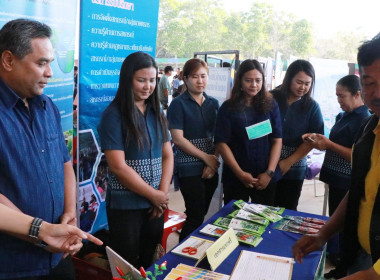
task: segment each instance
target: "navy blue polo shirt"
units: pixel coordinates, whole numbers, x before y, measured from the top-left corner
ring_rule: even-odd
[[[350,112],[343,112],[337,115],[336,122],[332,128],[330,134],[329,139],[333,142],[348,148],[353,146],[356,134],[360,127],[363,120],[370,115],[367,106],[363,105]],[[351,163],[335,152],[328,149],[325,155],[324,160],[320,174],[320,180],[332,186],[341,189],[348,189],[350,184],[351,170]]]
[[[195,101],[188,91],[175,98],[171,103],[167,111],[167,116],[169,123],[169,129],[178,129],[183,131],[183,136],[199,149],[208,154],[214,154],[215,150],[213,140],[217,113],[219,106],[218,101],[214,98],[209,96],[205,93],[203,93],[204,98],[205,98],[201,106]],[[178,147],[175,156],[175,161],[179,177],[196,176],[201,175],[205,165],[203,161],[186,153]]]
[[[145,143],[143,147],[139,149],[137,144],[133,139],[126,146],[125,138],[130,131],[123,131],[121,115],[120,111],[115,104],[111,103],[103,113],[98,128],[102,151],[107,150],[119,150],[124,151],[126,164],[137,172],[145,182],[155,189],[159,188],[162,172],[162,156],[163,138],[159,124],[152,106],[148,103],[144,116],[139,110],[139,120],[143,125],[149,143]],[[149,200],[132,191],[128,190],[128,186],[123,186],[115,175],[111,173],[106,198],[107,207],[114,209],[144,209],[152,206]],[[167,135],[164,139],[168,139]]]
[[[64,201],[64,163],[70,160],[61,127],[59,111],[50,98],[44,95],[34,97],[28,100],[29,110],[19,96],[0,79],[0,192],[10,200],[24,213],[34,217],[38,217],[50,223],[59,223],[60,217],[63,213]],[[45,275],[61,260],[61,254],[52,254],[30,243],[0,232],[0,279]]]
[[[281,155],[280,160],[285,159],[292,155],[303,142],[302,135],[306,133],[313,133],[324,134],[324,124],[322,115],[319,104],[314,100],[312,99],[310,104],[306,111],[301,111],[301,99],[296,101],[286,108],[280,105],[280,109],[283,131],[283,147],[281,151]],[[304,180],[305,178],[307,166],[306,157],[304,157],[293,165],[287,173],[283,177],[284,179],[295,180]],[[273,95],[276,99],[276,94]]]
[[[270,157],[270,153],[272,146],[272,139],[282,137],[282,131],[280,114],[277,102],[273,101],[273,106],[270,112],[264,114],[256,112],[254,108],[245,106],[241,112],[230,108],[227,101],[223,103],[218,113],[215,134],[215,143],[221,142],[226,143],[231,150],[238,164],[243,171],[251,173],[254,178],[267,170]],[[249,140],[246,128],[247,127],[268,120],[269,120],[272,128],[272,133],[266,135],[255,139]],[[239,180],[228,166],[224,163],[223,168],[222,182],[225,184],[232,184],[239,183]],[[282,176],[278,167],[277,168],[271,182],[275,182]]]

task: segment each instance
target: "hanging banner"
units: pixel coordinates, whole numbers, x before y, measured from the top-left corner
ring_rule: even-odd
[[[44,90],[44,94],[50,97],[57,106],[61,115],[61,121],[62,127],[69,150],[72,152],[73,118],[73,90],[74,86],[73,75],[75,40],[76,12],[77,4],[77,0],[54,1],[52,0],[37,0],[33,1],[23,0],[14,1],[4,0],[0,0],[0,6],[2,8],[0,12],[0,28],[8,21],[19,18],[25,18],[38,21],[43,22],[50,26],[53,32],[51,40],[55,51],[55,59],[51,65],[53,76],[48,82],[47,86]]]
[[[107,223],[105,207],[105,199],[109,175],[109,170],[101,150],[97,132],[97,127],[102,113],[113,99],[117,91],[121,66],[126,56],[133,52],[140,51],[148,53],[154,57],[156,40],[159,0],[82,0],[80,11],[79,79],[79,170],[78,175],[79,181],[78,204],[80,208],[80,225],[82,230],[89,232],[95,232],[100,229],[107,227]]]

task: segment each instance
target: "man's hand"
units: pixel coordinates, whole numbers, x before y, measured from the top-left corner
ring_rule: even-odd
[[[326,242],[326,240],[325,240],[317,234],[312,234],[314,235],[305,235],[302,237],[293,245],[292,250],[294,258],[300,263],[302,263],[302,258],[306,255],[313,251],[320,250]]]
[[[40,228],[39,234],[39,238],[49,245],[45,249],[50,252],[65,252],[64,256],[68,255],[68,254],[72,255],[77,253],[83,245],[82,243],[82,239],[87,239],[97,245],[102,245],[103,242],[90,234],[84,232],[78,228],[74,226],[67,224],[52,224],[45,222],[43,222]]]

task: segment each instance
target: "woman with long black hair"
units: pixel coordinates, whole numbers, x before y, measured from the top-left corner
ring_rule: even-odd
[[[98,128],[102,150],[106,157],[111,173],[106,199],[107,215],[110,232],[111,246],[124,258],[136,267],[142,266],[146,268],[152,264],[155,248],[161,241],[164,223],[164,218],[163,214],[168,204],[168,192],[173,170],[173,157],[166,120],[161,110],[156,86],[157,76],[157,65],[151,56],[142,52],[137,52],[129,55],[123,62],[120,73],[119,86],[115,99],[106,109],[103,114]]]
[[[246,201],[251,200],[251,202],[269,205],[274,205],[275,183],[281,176],[280,170],[277,166],[279,160],[282,144],[281,122],[279,109],[277,103],[265,88],[265,76],[261,64],[256,60],[247,59],[240,65],[235,77],[230,99],[224,102],[218,113],[215,136],[215,142],[224,162],[222,179],[225,204],[233,199],[237,200],[241,199]]]
[[[311,151],[312,147],[306,143],[303,142],[302,135],[306,133],[324,133],[324,123],[319,105],[312,97],[315,80],[315,72],[311,63],[305,60],[297,60],[290,64],[286,72],[282,85],[271,92],[278,103],[280,109],[283,129],[283,145],[279,165],[284,177],[277,183],[276,192],[276,204],[287,209],[296,210],[307,168],[306,155]]]

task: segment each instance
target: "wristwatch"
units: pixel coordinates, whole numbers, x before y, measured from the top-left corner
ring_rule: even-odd
[[[270,176],[271,179],[274,175],[274,171],[268,169],[264,172]]]

